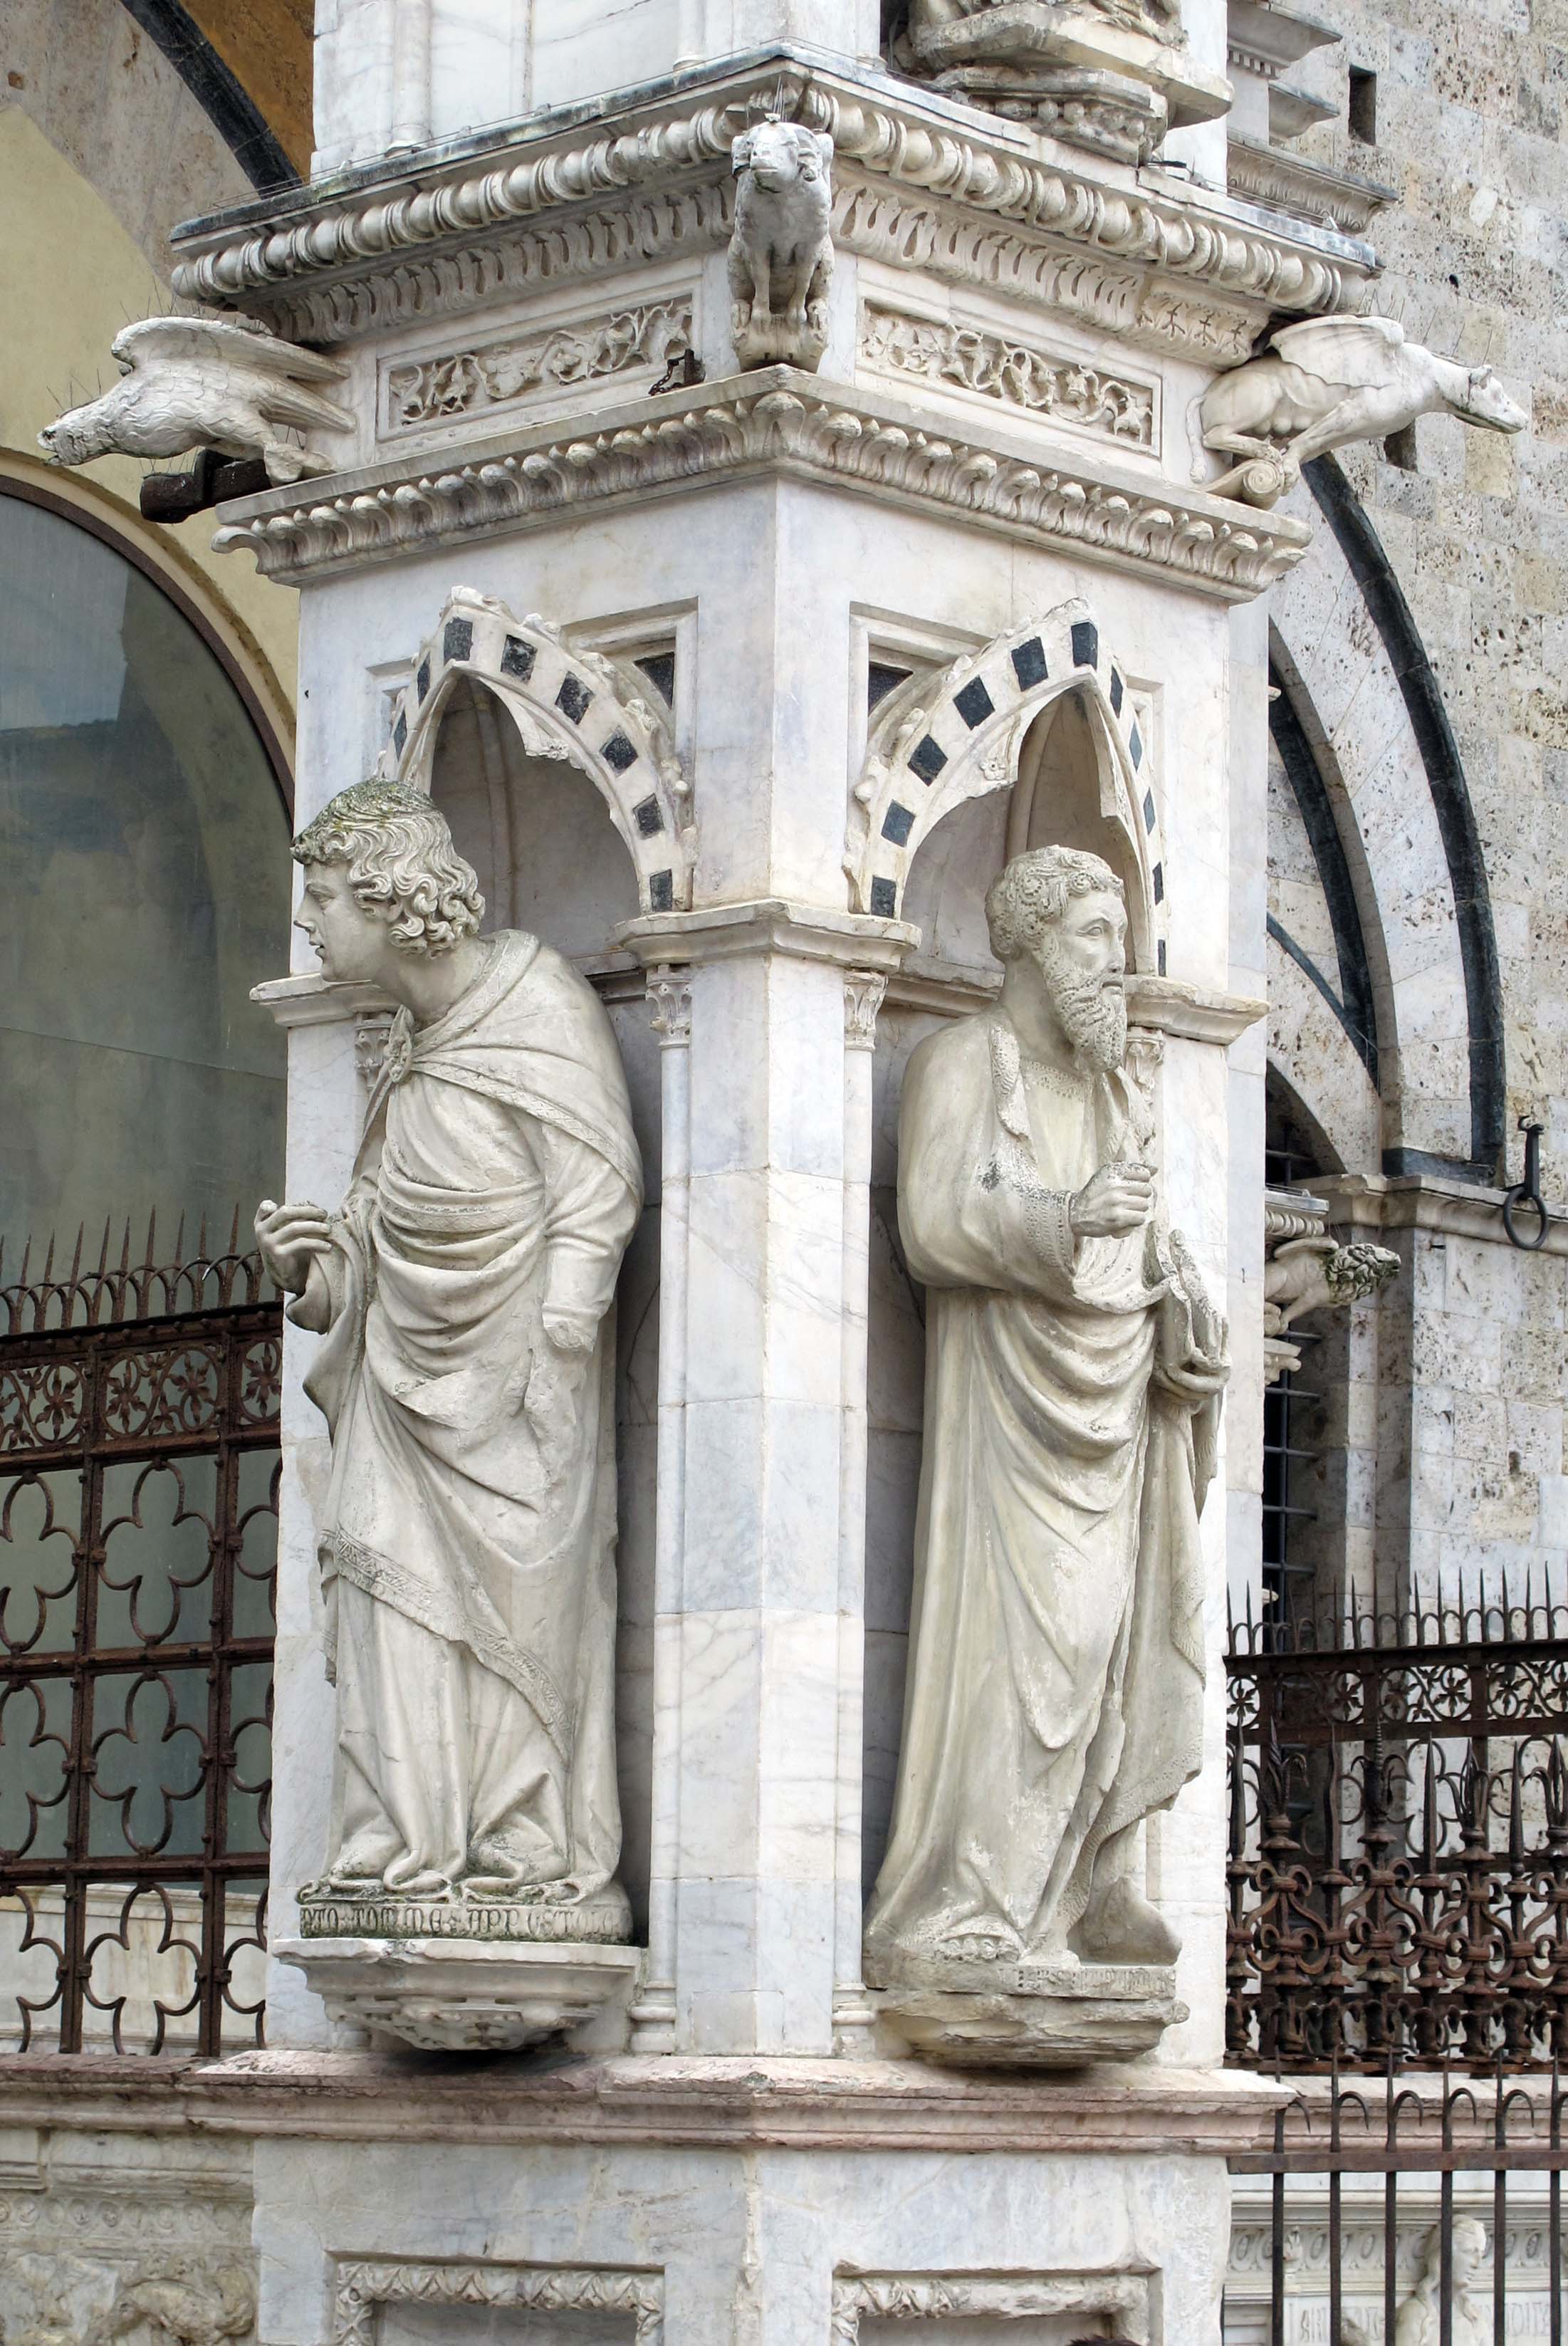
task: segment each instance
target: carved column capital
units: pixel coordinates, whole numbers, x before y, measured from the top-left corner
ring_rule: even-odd
[[[650,1022],[664,1048],[684,1047],[689,1045],[691,1023],[691,988],[689,970],[661,964],[647,971],[645,994],[649,1006]]]
[[[885,974],[853,969],[845,973],[845,1048],[871,1051],[874,1048],[877,1016],[888,985]]]

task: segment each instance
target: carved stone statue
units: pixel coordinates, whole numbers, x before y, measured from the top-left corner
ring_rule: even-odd
[[[1452,2346],[1484,2346],[1492,2333],[1491,2311],[1477,2301],[1471,2289],[1486,2260],[1487,2237],[1484,2226],[1474,2218],[1461,2217],[1453,2224],[1451,2255],[1452,2290],[1451,2325]],[[1393,2346],[1438,2346],[1443,2333],[1441,2305],[1442,2256],[1441,2227],[1434,2227],[1427,2241],[1419,2283],[1398,2311]]]
[[[1050,847],[1015,857],[990,892],[986,916],[1005,977],[998,1006],[930,1036],[910,1059],[900,1120],[900,1227],[911,1274],[927,1287],[929,1346],[911,1673],[891,1840],[866,1921],[866,1979],[876,1987],[996,1988],[1014,1993],[1023,2032],[1030,1989],[1088,1965],[1166,1967],[1178,1951],[1174,1933],[1140,1889],[1140,1824],[1173,1800],[1199,1767],[1204,1661],[1197,1512],[1213,1464],[1227,1340],[1185,1244],[1162,1214],[1147,1108],[1125,1072],[1125,913],[1121,882],[1096,856]]]
[[[1355,442],[1385,439],[1428,413],[1447,413],[1480,428],[1512,434],[1522,431],[1529,420],[1488,365],[1470,367],[1408,342],[1400,321],[1385,317],[1334,317],[1301,321],[1272,335],[1269,352],[1217,378],[1201,401],[1203,446],[1245,459],[1211,485],[1212,493],[1269,507],[1293,485],[1303,464],[1318,455]]]
[[[609,1313],[620,1260],[640,1208],[640,1170],[622,1068],[607,1018],[588,984],[550,947],[521,932],[477,937],[483,902],[442,816],[420,791],[376,779],[339,794],[293,844],[305,878],[299,920],[330,979],[372,983],[397,1003],[351,1188],[340,1210],[263,1202],[255,1224],[263,1256],[299,1325],[324,1333],[305,1386],[331,1429],[331,1476],[318,1524],[330,1653],[339,1699],[338,1769],[328,1876],[300,1901],[307,1936],[314,1897],[341,1930],[344,1900],[368,1902],[367,1936],[400,1900],[445,1928],[437,1909],[490,1907],[488,1935],[615,1942],[627,1935],[613,1744],[615,1471]]]
[[[353,418],[319,388],[345,379],[350,370],[343,363],[282,341],[260,326],[204,318],[155,318],[133,323],[117,335],[110,348],[125,379],[93,402],[67,413],[38,434],[39,444],[54,463],[71,467],[110,454],[157,459],[211,448],[230,458],[261,457],[274,484],[331,472],[331,461],[282,439],[283,427],[313,428],[341,434],[353,430]]]
[[[769,117],[735,138],[731,165],[738,179],[735,219],[728,257],[728,276],[733,306],[732,332],[739,364],[746,369],[783,362],[815,371],[824,352],[828,336],[827,301],[833,268],[830,220],[832,141],[829,134]]]

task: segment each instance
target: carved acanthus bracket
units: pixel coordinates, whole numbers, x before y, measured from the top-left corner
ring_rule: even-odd
[[[894,65],[975,106],[1031,124],[1073,145],[1137,165],[1149,159],[1169,128],[1213,118],[1226,110],[1232,94],[1222,77],[1197,66],[1188,54],[1179,8],[1165,0],[911,0],[907,31],[893,44]]]
[[[689,970],[661,964],[649,969],[645,984],[649,1009],[650,1024],[664,1048],[683,1048],[690,1043],[692,995]]]
[[[1264,1344],[1266,1385],[1299,1367],[1300,1347],[1288,1340],[1288,1331],[1296,1320],[1320,1308],[1348,1309],[1354,1301],[1375,1293],[1399,1270],[1400,1259],[1395,1252],[1360,1240],[1342,1245],[1327,1232],[1328,1203],[1304,1191],[1265,1191]]]
[[[874,1051],[877,1018],[889,983],[885,974],[867,971],[848,971],[845,974],[845,1049]]]

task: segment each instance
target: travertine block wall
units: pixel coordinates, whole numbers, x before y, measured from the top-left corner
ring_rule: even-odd
[[[1547,1194],[1563,1198],[1568,1161],[1568,710],[1563,680],[1568,666],[1568,178],[1563,163],[1565,12],[1558,0],[1410,5],[1404,0],[1338,0],[1331,18],[1345,38],[1295,68],[1295,78],[1337,101],[1339,116],[1299,141],[1301,155],[1394,185],[1401,199],[1376,222],[1384,271],[1375,300],[1431,347],[1474,364],[1489,359],[1532,418],[1518,439],[1471,431],[1445,417],[1417,423],[1418,470],[1400,470],[1376,446],[1347,451],[1343,465],[1370,515],[1419,627],[1456,735],[1484,849],[1506,1017],[1509,1129],[1522,1112],[1544,1119]],[[1344,117],[1349,67],[1377,74],[1376,145],[1351,138]]]

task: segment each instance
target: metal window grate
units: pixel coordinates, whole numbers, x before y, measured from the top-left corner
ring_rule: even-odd
[[[9,1331],[0,1335],[0,2048],[219,2053],[261,2038],[281,1321],[279,1304],[260,1301],[260,1264],[235,1255],[160,1269],[146,1261],[53,1276],[5,1290]],[[209,1308],[162,1311],[197,1297]],[[149,1316],[113,1318],[127,1303]]]

